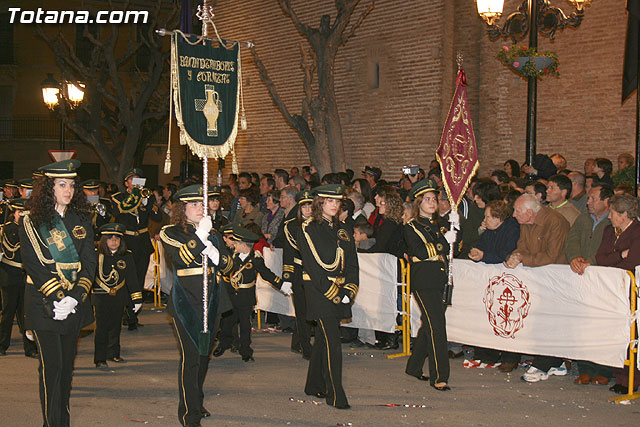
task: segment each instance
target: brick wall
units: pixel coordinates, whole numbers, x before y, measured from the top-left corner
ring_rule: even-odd
[[[462,52],[469,85],[468,93],[479,150],[482,174],[499,167],[507,158],[524,159],[526,99],[526,81],[504,67],[496,58],[497,51],[510,41],[491,42],[471,0],[442,0],[393,2],[380,0],[354,36],[340,51],[336,59],[336,89],[342,121],[347,166],[358,171],[367,163],[382,167],[386,178],[397,179],[402,165],[416,162],[426,166],[435,153],[454,87],[456,51]],[[568,158],[570,168],[581,169],[584,158],[604,155],[613,159],[623,151],[634,151],[634,125],[635,95],[621,106],[620,98],[626,19],[625,0],[612,0],[594,3],[585,10],[585,20],[577,30],[569,29],[557,33],[555,41],[539,36],[540,51],[552,49],[560,56],[560,78],[545,78],[538,83],[538,153],[561,152]],[[251,0],[239,2],[219,0],[216,6],[216,23],[222,36],[242,40],[252,40],[291,112],[299,112],[302,98],[302,74],[299,67],[302,38],[275,2]],[[243,72],[245,80],[245,102],[250,129],[238,135],[237,152],[240,169],[264,172],[280,167],[308,164],[308,156],[302,143],[274,106],[247,50],[243,49]],[[323,13],[336,17],[333,2],[293,0],[292,4],[302,21],[316,28]],[[369,83],[371,70],[377,62],[380,69],[380,88],[372,89]],[[520,1],[506,0],[505,14],[515,10]],[[570,13],[570,3],[556,0],[552,3]],[[369,3],[363,0],[354,15],[354,20]]]

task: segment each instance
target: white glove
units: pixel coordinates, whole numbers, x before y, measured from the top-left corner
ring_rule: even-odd
[[[142,203],[143,206],[147,206],[148,202],[148,198],[143,198],[141,203]]]
[[[135,303],[133,309],[134,312],[137,313],[139,312],[142,306],[142,303]]]
[[[53,303],[54,307],[53,312],[54,310],[54,320],[65,320],[71,312],[71,310],[67,305],[62,303],[63,302],[54,301]]]
[[[205,248],[202,253],[208,256],[208,257],[214,265],[218,265],[219,261],[219,252],[217,248],[213,245],[213,243],[207,240],[205,243]]]
[[[452,209],[449,213],[449,221],[451,225],[451,229],[460,230],[460,219],[459,214],[456,210]]]
[[[33,342],[35,341],[35,337],[33,336],[33,332],[31,330],[27,330],[26,332],[25,330],[25,335],[28,340]]]
[[[285,281],[282,285],[280,289],[280,290],[283,294],[288,296],[292,294],[292,284],[291,282]]]
[[[70,312],[63,311],[65,312],[59,311],[60,310],[54,308],[54,315],[53,319],[56,320],[60,321],[64,320],[68,317],[69,313]]]
[[[454,230],[450,230],[446,232],[445,232],[444,236],[447,242],[451,245],[456,241],[457,232]]]
[[[195,232],[199,239],[205,244],[208,240],[209,233],[212,228],[212,222],[210,216],[204,216],[200,221]]]
[[[67,309],[68,309],[69,313],[75,313],[75,308],[78,304],[78,301],[74,298],[70,296],[66,296],[58,302],[58,307],[63,307]],[[54,307],[56,304],[56,302],[54,302]]]
[[[346,295],[345,295],[342,300],[341,303],[347,304],[350,303],[350,298]]]

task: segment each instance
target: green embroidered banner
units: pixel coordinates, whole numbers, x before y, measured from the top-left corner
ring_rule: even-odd
[[[173,99],[177,122],[180,129],[180,144],[189,146],[194,154],[200,157],[218,158],[226,156],[233,146],[237,133],[239,105],[239,78],[241,78],[239,48],[238,43],[234,43],[232,48],[214,47],[212,41],[207,40],[205,45],[194,36],[187,36],[177,31],[172,36],[171,67]]]

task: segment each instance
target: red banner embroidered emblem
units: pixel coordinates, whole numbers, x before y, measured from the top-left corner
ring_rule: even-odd
[[[464,195],[468,185],[479,166],[477,150],[473,127],[468,108],[466,81],[464,70],[460,69],[457,77],[456,88],[444,128],[439,147],[436,152],[436,156],[441,168],[442,180],[448,195],[449,200],[454,207],[458,206]]]
[[[496,335],[505,338],[515,338],[515,333],[524,327],[524,320],[527,316],[531,305],[530,300],[530,294],[527,288],[515,275],[507,273],[503,273],[499,276],[494,276],[489,279],[489,284],[485,291],[483,301],[485,304],[489,322],[493,329]]]

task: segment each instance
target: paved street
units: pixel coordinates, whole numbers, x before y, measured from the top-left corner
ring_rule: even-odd
[[[608,387],[595,385],[579,386],[573,384],[573,373],[565,377],[552,377],[543,383],[527,384],[519,379],[522,369],[515,375],[506,375],[494,370],[463,369],[461,359],[454,360],[450,383],[454,390],[446,393],[439,392],[404,374],[405,359],[385,359],[386,352],[344,346],[344,383],[352,410],[337,410],[305,396],[303,391],[307,362],[289,351],[290,334],[255,332],[253,336],[256,363],[245,364],[237,354],[228,352],[212,360],[205,387],[205,406],[214,414],[201,422],[203,426],[272,426],[280,425],[303,426],[324,426],[461,425],[636,425],[640,419],[640,399],[625,405],[608,403],[608,398],[613,396]],[[93,365],[93,334],[80,340],[71,398],[71,426],[128,426],[138,424],[158,426],[177,426],[177,347],[166,313],[145,309],[140,321],[146,325],[138,331],[122,333],[122,355],[127,363],[111,364],[109,372],[98,371]],[[42,426],[37,385],[37,360],[25,358],[14,327],[14,337],[7,356],[0,358],[0,426]],[[384,404],[418,405],[423,407],[389,407]]]

